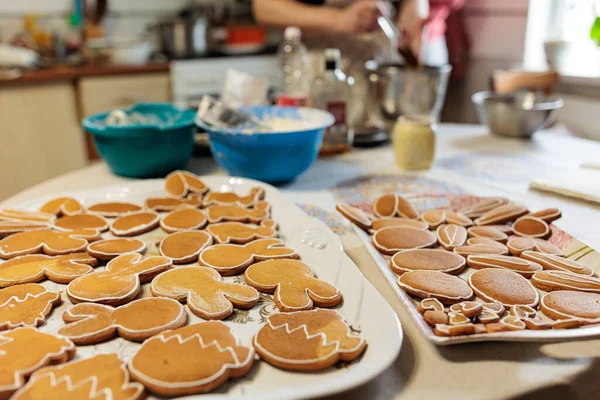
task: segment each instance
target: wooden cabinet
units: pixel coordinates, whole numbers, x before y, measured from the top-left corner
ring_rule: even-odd
[[[93,114],[110,110],[128,108],[137,103],[144,102],[169,102],[171,97],[170,90],[169,77],[167,73],[152,73],[148,74],[119,76],[80,78],[78,86],[81,109],[83,117]]]
[[[82,167],[87,164],[84,141],[77,113],[76,98],[72,80],[63,82],[29,85],[13,85],[0,88],[0,136],[2,140],[0,147],[0,199],[4,199],[28,187],[53,177]]]

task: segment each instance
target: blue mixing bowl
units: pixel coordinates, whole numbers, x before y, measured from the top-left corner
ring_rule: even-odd
[[[197,119],[196,124],[208,131],[211,150],[218,164],[226,170],[230,175],[250,178],[270,183],[283,183],[293,180],[310,167],[317,157],[321,146],[324,130],[334,123],[334,117],[330,113],[320,110],[308,108],[267,106],[257,106],[240,108],[244,112],[263,120],[274,118],[287,118],[305,121],[306,127],[295,131],[253,132],[248,132],[241,130],[229,130],[212,127]]]
[[[100,155],[115,174],[130,177],[141,178],[162,177],[174,170],[181,169],[185,167],[193,152],[195,127],[194,122],[195,112],[191,110],[181,110],[168,103],[150,103],[146,104],[138,104],[124,112],[129,116],[133,114],[141,121],[123,125],[107,124],[106,119],[110,112],[105,112],[88,117],[83,120],[83,126],[86,131],[92,134],[98,151]]]

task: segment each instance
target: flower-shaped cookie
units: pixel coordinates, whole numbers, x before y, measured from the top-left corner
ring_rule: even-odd
[[[117,354],[99,354],[89,358],[81,359],[64,364],[49,366],[38,370],[30,378],[27,384],[14,395],[13,400],[78,399],[119,399],[136,400],[144,398],[144,388],[142,384],[135,382],[131,382],[125,363],[118,358]]]
[[[240,345],[228,326],[219,321],[210,321],[196,324],[161,333],[146,340],[128,364],[132,376],[152,392],[165,396],[181,396],[201,393],[214,389],[230,379],[244,376],[251,370],[254,362],[254,352],[252,348]]]
[[[160,332],[185,325],[187,318],[184,307],[177,301],[166,298],[143,298],[116,308],[102,304],[86,303],[77,304],[66,310],[63,315],[63,319],[67,325],[61,328],[57,333],[67,337],[78,345],[83,345],[97,343],[118,335],[128,340],[135,341],[142,341]]]
[[[45,230],[35,230],[33,231],[28,231],[15,234],[0,240],[0,258],[7,259],[27,254],[37,253],[42,251],[46,254],[51,255],[55,255],[72,253],[84,250],[88,243],[85,239],[75,236],[70,233]]]
[[[33,327],[41,325],[54,306],[61,302],[61,297],[59,293],[48,291],[44,286],[34,283],[29,283],[20,285],[13,286],[0,290],[0,330],[12,329],[23,326]]]
[[[259,239],[244,245],[226,244],[218,244],[204,249],[200,254],[199,259],[199,263],[214,269],[224,276],[234,275],[243,272],[247,267],[255,262],[269,259],[288,258],[294,258],[298,256],[295,250],[284,246],[284,242],[280,239],[272,238],[274,239]]]
[[[151,284],[151,291],[156,296],[161,296],[187,302],[189,308],[197,315],[206,319],[224,319],[231,315],[234,307],[245,309],[250,308],[258,302],[259,296],[257,291],[250,286],[234,283],[224,282],[218,272],[209,267],[180,267],[161,274],[154,279]]]
[[[6,287],[23,283],[38,282],[47,278],[56,283],[68,283],[76,278],[92,271],[93,267],[97,265],[97,260],[86,253],[74,253],[55,257],[37,254],[33,254],[17,257],[0,264],[0,287]]]
[[[106,266],[106,270],[85,275],[73,280],[67,287],[67,295],[74,303],[85,302],[91,302],[112,305],[118,305],[126,303],[135,298],[140,290],[141,282],[147,282],[155,276],[171,267],[171,260],[166,257],[159,256],[144,258],[139,253],[127,253],[111,260]]]
[[[274,300],[279,309],[283,311],[295,311],[313,309],[313,303],[320,307],[333,307],[341,301],[342,295],[335,286],[314,277],[314,273],[310,267],[301,261],[286,259],[279,259],[260,262],[249,267],[245,272],[244,276],[247,283],[261,292],[274,293]]]

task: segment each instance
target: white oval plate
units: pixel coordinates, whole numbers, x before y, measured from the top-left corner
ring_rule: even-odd
[[[245,195],[254,185],[265,188],[266,198],[272,205],[273,218],[279,223],[281,236],[289,246],[297,250],[305,262],[313,268],[317,276],[335,285],[343,293],[344,301],[336,308],[346,319],[352,329],[360,333],[367,341],[368,347],[360,359],[343,367],[332,367],[321,372],[311,373],[289,372],[277,369],[264,362],[258,361],[250,374],[243,378],[234,380],[211,393],[202,395],[202,399],[223,398],[232,399],[236,398],[269,399],[306,398],[322,396],[346,390],[364,383],[374,378],[387,368],[396,358],[400,350],[403,336],[399,321],[394,311],[374,287],[366,280],[353,262],[344,254],[338,237],[322,222],[307,215],[281,195],[276,188],[253,180],[228,177],[204,176],[203,181],[214,191],[232,191]],[[43,203],[51,198],[65,195],[74,197],[86,205],[101,201],[113,200],[130,201],[142,205],[145,198],[165,196],[163,189],[163,180],[148,180],[86,191],[62,193],[21,203],[18,208],[37,211]],[[226,321],[244,345],[251,346],[252,337],[263,324],[264,316],[277,312],[270,295],[269,301],[260,303],[248,312],[237,312]],[[94,346],[77,346],[77,358],[86,357],[101,353],[115,352],[125,361],[129,361],[141,345],[120,338],[116,338]],[[62,306],[53,310],[45,324],[38,328],[42,331],[55,333],[63,325],[62,314],[72,304],[64,294]],[[156,243],[166,234],[159,229],[137,237],[148,243],[148,255],[157,254]],[[51,290],[65,291],[66,286],[45,280],[44,285]],[[188,324],[203,321],[188,311]],[[147,284],[143,284],[143,297],[151,296]],[[230,277],[225,280],[244,279],[239,277]]]

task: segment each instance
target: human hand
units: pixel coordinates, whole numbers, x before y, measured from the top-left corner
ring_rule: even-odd
[[[429,6],[427,0],[406,0],[398,16],[398,23],[401,30],[401,42],[398,46],[409,46],[414,54],[418,57],[420,52],[423,27],[429,13]]]
[[[340,11],[338,17],[332,22],[334,25],[334,32],[342,34],[353,35],[370,32],[377,26],[377,20],[379,13],[376,0],[358,0]]]

